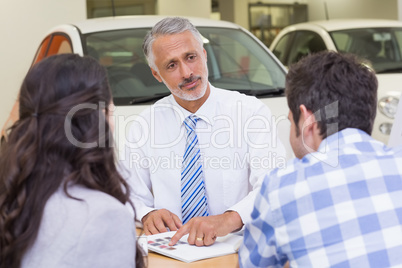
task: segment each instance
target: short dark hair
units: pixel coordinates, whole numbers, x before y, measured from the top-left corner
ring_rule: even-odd
[[[315,113],[320,131],[320,135],[324,138],[338,131],[348,128],[357,128],[371,135],[374,119],[376,115],[377,95],[378,82],[374,70],[370,68],[368,62],[364,62],[352,54],[342,54],[332,51],[323,51],[309,55],[290,67],[286,79],[286,94],[289,108],[293,115],[293,119],[296,125],[297,136],[300,131],[297,126],[300,116],[300,105],[305,105],[307,109]],[[329,126],[336,126],[335,128]]]

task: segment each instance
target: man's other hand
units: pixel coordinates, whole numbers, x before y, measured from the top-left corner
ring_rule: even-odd
[[[228,211],[220,215],[201,217],[196,217],[191,219],[190,221],[183,225],[171,239],[169,245],[172,246],[183,236],[189,233],[188,239],[188,243],[192,245],[201,246],[207,246],[212,245],[215,241],[217,237],[224,236],[231,232],[235,231],[239,229],[243,226],[243,223],[240,216],[237,212],[233,211]]]
[[[147,214],[142,218],[143,228],[146,235],[151,235],[166,232],[168,227],[170,231],[177,231],[182,225],[182,223],[178,216],[165,209],[160,209],[152,211]]]

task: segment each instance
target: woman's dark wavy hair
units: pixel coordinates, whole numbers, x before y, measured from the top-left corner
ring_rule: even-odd
[[[19,267],[24,255],[36,239],[45,205],[49,198],[59,187],[63,187],[67,195],[72,198],[67,191],[67,185],[77,184],[112,195],[123,204],[129,201],[129,186],[117,171],[111,133],[106,117],[108,113],[108,105],[112,99],[106,71],[97,61],[89,57],[82,57],[72,54],[63,54],[49,57],[33,66],[26,76],[22,84],[19,97],[20,113],[19,120],[13,125],[7,142],[3,143],[0,152],[0,267]],[[97,144],[97,146],[76,146],[67,133],[71,133],[75,140],[84,144]],[[136,262],[139,267],[143,266],[141,252],[137,246]],[[72,114],[70,110],[80,104],[89,105],[87,109],[83,106]],[[104,126],[104,131],[100,131],[100,126]]]
[[[289,108],[293,115],[293,119],[296,125],[296,134],[299,135],[300,131],[298,124],[300,116],[300,105],[304,104],[307,109],[315,113],[321,137],[325,138],[338,131],[348,128],[357,128],[371,135],[373,124],[376,114],[378,82],[374,70],[371,69],[368,62],[364,62],[356,56],[351,54],[341,54],[331,51],[323,51],[308,56],[291,66],[286,77],[286,94]]]

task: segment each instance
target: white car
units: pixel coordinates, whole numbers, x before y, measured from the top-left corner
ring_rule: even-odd
[[[128,16],[122,17],[91,19],[71,24],[60,25],[50,30],[43,40],[34,59],[33,64],[50,55],[64,53],[73,53],[93,56],[107,69],[116,108],[114,112],[115,122],[115,138],[119,151],[123,148],[127,131],[131,122],[147,107],[159,99],[171,93],[164,84],[157,81],[152,75],[142,51],[143,38],[155,23],[164,18],[160,16]],[[287,150],[288,158],[293,156],[289,141],[290,124],[287,119],[288,113],[288,107],[284,93],[286,69],[274,55],[255,37],[249,32],[238,25],[229,22],[198,18],[189,18],[198,29],[204,38],[204,46],[207,52],[207,61],[209,72],[209,80],[214,86],[230,90],[236,90],[249,95],[253,95],[262,100],[271,110],[273,115],[271,131],[275,131]],[[15,121],[18,114],[15,110],[7,125]],[[13,106],[17,109],[18,105]]]
[[[285,66],[288,66],[307,54],[324,50],[331,50],[346,53],[354,53],[371,61],[373,68],[376,72],[379,84],[378,93],[378,107],[372,135],[375,138],[387,144],[402,90],[402,22],[389,20],[364,20],[340,19],[338,20],[316,21],[291,25],[283,29],[275,38],[270,46],[270,50],[278,57]]]

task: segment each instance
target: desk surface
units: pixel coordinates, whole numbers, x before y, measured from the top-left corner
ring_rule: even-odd
[[[157,267],[170,268],[201,268],[209,267],[213,268],[230,267],[238,267],[238,254],[232,254],[224,256],[208,259],[197,261],[191,263],[187,263],[170,258],[153,252],[149,252],[148,259],[148,267],[151,268]]]

